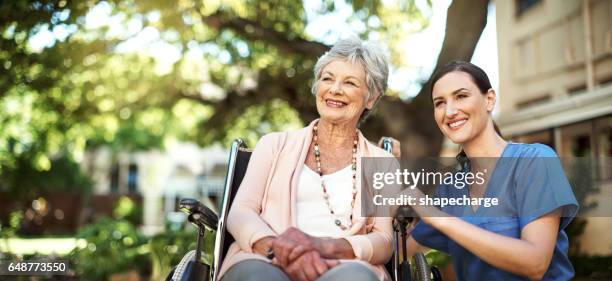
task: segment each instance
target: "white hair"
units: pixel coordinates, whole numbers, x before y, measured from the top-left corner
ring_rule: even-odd
[[[366,74],[366,82],[368,90],[368,100],[372,94],[376,96],[375,106],[387,90],[388,77],[389,70],[387,57],[378,44],[368,41],[363,41],[356,37],[349,37],[349,38],[338,41],[331,49],[318,59],[314,67],[314,76],[315,80],[311,89],[312,93],[316,94],[320,77],[324,67],[333,61],[338,60],[343,60],[348,61],[354,64],[358,63],[363,66]],[[369,114],[369,110],[366,109],[360,119],[362,123]]]

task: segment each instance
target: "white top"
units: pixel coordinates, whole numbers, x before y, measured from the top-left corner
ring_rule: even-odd
[[[338,238],[345,236],[345,231],[335,224],[335,219],[341,219],[343,226],[350,226],[350,221],[353,183],[352,182],[352,170],[350,165],[340,170],[322,177],[326,187],[330,203],[335,215],[331,214],[326,202],[321,184],[321,178],[317,172],[304,165],[300,175],[297,187],[297,228],[312,236]]]

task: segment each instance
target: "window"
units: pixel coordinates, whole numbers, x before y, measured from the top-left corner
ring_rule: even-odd
[[[561,127],[561,139],[562,153],[560,153],[561,158],[565,171],[567,177],[574,192],[578,198],[583,198],[589,194],[596,191],[596,187],[594,181],[597,177],[596,163],[593,157],[594,155],[593,150],[594,146],[593,139],[593,120],[588,120]]]
[[[592,145],[592,120],[589,120],[561,127],[561,150],[559,154],[564,157],[592,157],[593,148]]]
[[[515,0],[517,12],[517,16],[519,16],[538,4],[539,3],[543,1],[539,0]]]
[[[574,155],[578,157],[585,157],[589,156],[591,152],[590,137],[589,135],[578,135],[571,139],[571,149],[572,155]]]
[[[553,130],[549,128],[549,130],[540,131],[519,136],[514,138],[514,141],[521,143],[539,143],[544,144],[554,149],[555,149],[553,134]]]
[[[603,86],[612,85],[612,76],[609,76],[604,78],[598,79],[598,83]],[[612,29],[611,27],[610,33],[610,37],[609,37],[610,42],[612,42]]]
[[[568,88],[567,92],[569,93],[567,94],[571,96],[576,95],[586,93],[587,88],[586,85],[587,84],[584,84],[580,85]]]
[[[128,168],[128,177],[127,182],[128,192],[130,193],[134,193],[137,191],[138,181],[138,166],[135,164],[130,164]]]
[[[118,164],[114,164],[111,169],[110,175],[110,192],[113,193],[118,193],[119,189],[119,166]]]
[[[551,99],[551,95],[544,95],[539,97],[526,100],[518,102],[516,105],[517,109],[521,110],[524,109],[544,104],[548,103]]]
[[[612,116],[606,116],[608,117],[603,117],[596,120],[596,140],[597,144],[596,150],[598,163],[599,179],[604,180],[612,180]]]

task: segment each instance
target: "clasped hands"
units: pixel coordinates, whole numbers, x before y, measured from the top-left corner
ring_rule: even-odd
[[[330,269],[339,264],[338,260],[331,255],[333,251],[329,248],[333,246],[330,240],[311,236],[293,227],[288,229],[278,237],[264,237],[253,244],[253,251],[266,257],[270,247],[274,252],[274,256],[273,263],[278,266],[294,281],[311,281],[315,280]]]

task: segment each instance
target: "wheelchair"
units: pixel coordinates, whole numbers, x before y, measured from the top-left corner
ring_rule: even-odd
[[[222,262],[230,246],[235,240],[226,228],[227,216],[232,202],[244,177],[251,156],[251,152],[242,139],[235,139],[232,144],[229,157],[227,172],[220,211],[218,215],[200,202],[194,199],[186,198],[180,201],[179,208],[188,215],[188,221],[198,228],[196,249],[186,254],[178,265],[174,267],[167,277],[165,281],[214,281],[218,279],[218,273]],[[412,257],[412,267],[409,262],[405,242],[408,235],[407,229],[413,218],[408,209],[400,209],[400,215],[395,218],[393,222],[395,250],[391,259],[385,266],[393,279],[397,281],[442,281],[440,271],[434,266],[429,266],[424,254],[418,253]],[[201,261],[201,256],[204,238],[206,230],[216,231],[212,264],[208,265]],[[391,152],[392,142],[384,137],[382,146],[386,151]],[[401,258],[398,252],[401,243],[402,247]]]

